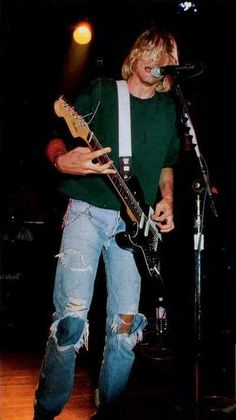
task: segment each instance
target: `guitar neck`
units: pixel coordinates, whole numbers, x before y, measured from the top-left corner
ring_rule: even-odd
[[[113,185],[126,207],[130,210],[136,221],[140,224],[146,216],[145,215],[139,204],[123,179],[113,164],[111,168],[117,171],[115,174],[107,174],[107,176]],[[91,130],[89,130],[86,141],[90,149],[94,151],[102,149],[102,146],[94,134]],[[105,154],[97,158],[100,164],[104,164],[110,161],[109,155]]]

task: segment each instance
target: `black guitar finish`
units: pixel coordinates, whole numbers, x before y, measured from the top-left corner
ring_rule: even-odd
[[[149,275],[155,278],[160,276],[160,266],[161,236],[154,222],[149,219],[154,210],[145,202],[144,195],[139,182],[136,176],[132,175],[125,183],[126,183],[140,207],[141,213],[139,223],[126,218],[127,231],[116,234],[116,242],[121,247],[133,251],[136,255],[136,259],[141,269],[145,265]],[[141,260],[138,259],[140,255]]]

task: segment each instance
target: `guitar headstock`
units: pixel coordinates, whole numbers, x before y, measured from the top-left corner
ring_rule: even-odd
[[[68,104],[63,98],[63,97],[58,98],[54,103],[54,108],[55,112],[58,117],[62,117],[64,118],[73,137],[80,137],[86,140],[89,132],[89,128],[87,124],[84,120],[83,117],[76,112],[73,107]]]

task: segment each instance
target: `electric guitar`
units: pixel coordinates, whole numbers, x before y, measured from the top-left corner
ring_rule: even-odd
[[[160,257],[161,235],[156,225],[150,218],[153,213],[153,209],[145,203],[140,184],[134,175],[131,176],[128,182],[123,179],[113,164],[111,168],[117,171],[115,174],[106,174],[122,202],[125,206],[126,212],[129,216],[128,231],[121,232],[116,235],[116,241],[120,247],[131,250],[142,256],[141,263],[139,258],[138,263],[145,266],[150,277],[161,279],[160,270]],[[76,112],[73,107],[66,102],[62,96],[54,104],[54,109],[57,116],[64,118],[73,137],[76,138],[82,138],[87,144],[91,151],[96,151],[102,149],[102,146],[81,115]],[[106,163],[110,160],[108,155],[106,154],[97,158],[98,162],[102,164]],[[134,183],[136,190],[131,191],[128,185]]]

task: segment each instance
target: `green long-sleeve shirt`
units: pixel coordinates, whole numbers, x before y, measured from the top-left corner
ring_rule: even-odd
[[[138,178],[148,204],[153,206],[156,200],[161,169],[165,167],[171,167],[176,163],[179,149],[179,141],[176,126],[176,114],[174,102],[167,93],[156,93],[151,99],[140,99],[130,95],[132,151],[132,171]],[[89,126],[90,130],[94,133],[103,147],[109,146],[113,149],[109,156],[117,169],[119,168],[118,137],[118,100],[116,82],[112,79],[96,79],[84,94],[79,95],[75,103],[75,109],[83,116],[90,115],[84,119],[88,122],[91,118],[91,112],[95,113]],[[61,191],[70,197],[84,201],[98,207],[120,210],[121,201],[111,188],[108,177],[104,175],[71,176],[66,175],[59,187]],[[72,147],[86,146],[85,141],[80,139],[71,139]]]

